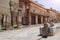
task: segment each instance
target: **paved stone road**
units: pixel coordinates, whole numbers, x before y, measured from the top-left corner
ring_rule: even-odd
[[[23,28],[18,30],[14,30],[8,31],[0,32],[0,40],[36,40],[37,36],[39,33],[38,29],[39,31],[39,27],[30,27],[28,28]]]
[[[6,31],[2,32],[0,32],[0,40],[36,40],[41,37],[36,36],[39,34],[39,27],[41,26],[37,26],[35,27],[31,27],[23,28],[15,30]],[[55,33],[57,34],[51,37],[45,38],[40,39],[43,40],[60,40],[60,31],[57,33]],[[59,25],[59,24],[58,23],[58,25]]]

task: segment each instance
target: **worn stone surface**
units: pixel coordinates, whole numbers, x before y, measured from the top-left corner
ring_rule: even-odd
[[[42,38],[36,35],[39,35],[39,27],[41,26],[34,26],[36,27],[31,27],[23,28],[15,30],[10,30],[2,32],[0,32],[0,40],[37,40],[41,38],[41,40],[60,40],[60,31],[53,36],[51,36],[47,38]],[[58,25],[60,24],[56,24],[54,25]]]

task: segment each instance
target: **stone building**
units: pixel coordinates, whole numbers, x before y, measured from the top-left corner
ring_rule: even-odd
[[[57,15],[57,21],[59,24],[60,20],[60,12],[58,12]]]
[[[43,22],[48,21],[49,14],[47,12],[46,8],[43,8],[45,7],[40,4],[38,4],[29,0],[25,1],[26,0],[20,0],[19,2],[20,4],[19,5],[20,10],[21,10],[21,6],[24,5],[25,9],[25,12],[23,17],[22,18],[22,24],[25,25],[31,25],[45,23]],[[21,4],[22,2],[22,5],[20,5]]]
[[[57,13],[59,13],[55,10],[51,8],[49,9],[47,9],[49,16],[49,20],[52,20],[53,22],[57,22]]]
[[[23,25],[30,25],[28,26],[33,25],[42,24],[47,21],[47,22],[51,20],[55,20],[56,22],[57,18],[56,13],[58,12],[54,12],[56,11],[50,9],[46,9],[43,5],[39,4],[36,2],[34,2],[30,0],[5,0],[7,1],[3,0],[0,0],[0,14],[1,14],[5,15],[3,19],[5,19],[4,23],[5,23],[6,26],[4,27],[8,28],[11,26],[14,27],[18,27],[18,28],[22,26]],[[9,24],[10,26],[8,26]],[[1,17],[2,19],[2,16]],[[6,19],[7,19],[7,20],[6,21]]]

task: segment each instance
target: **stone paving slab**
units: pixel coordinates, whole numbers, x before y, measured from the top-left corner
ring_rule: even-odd
[[[41,40],[39,38],[42,40],[60,40],[60,31],[53,36],[46,38],[42,38],[40,37],[42,36],[36,36],[39,34],[39,30],[40,26],[35,26],[37,27],[31,27],[23,28],[16,30],[10,30],[2,32],[0,32],[0,40],[39,40],[37,39]]]
[[[39,34],[38,29],[39,31],[39,27],[33,27],[29,28],[25,28],[18,30],[14,30],[8,31],[0,32],[0,40],[35,40],[36,39],[38,34]]]

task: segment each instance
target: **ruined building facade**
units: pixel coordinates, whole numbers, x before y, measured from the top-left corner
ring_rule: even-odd
[[[7,30],[9,27],[13,27],[14,28],[14,27],[17,27],[20,28],[21,26],[23,26],[23,25],[28,25],[31,26],[31,25],[43,24],[44,22],[47,22],[51,20],[53,20],[54,22],[57,22],[57,16],[56,15],[57,15],[57,12],[52,9],[48,9],[44,7],[43,5],[39,4],[30,0],[7,0],[5,1],[5,0],[2,0],[0,2],[1,5],[0,5],[0,8],[1,10],[0,9],[1,19],[0,20],[2,20],[2,18],[6,20],[3,23],[5,23],[5,26]],[[4,18],[4,15],[5,15],[5,18]],[[5,14],[5,13],[7,13]],[[7,14],[7,15],[6,15]]]

